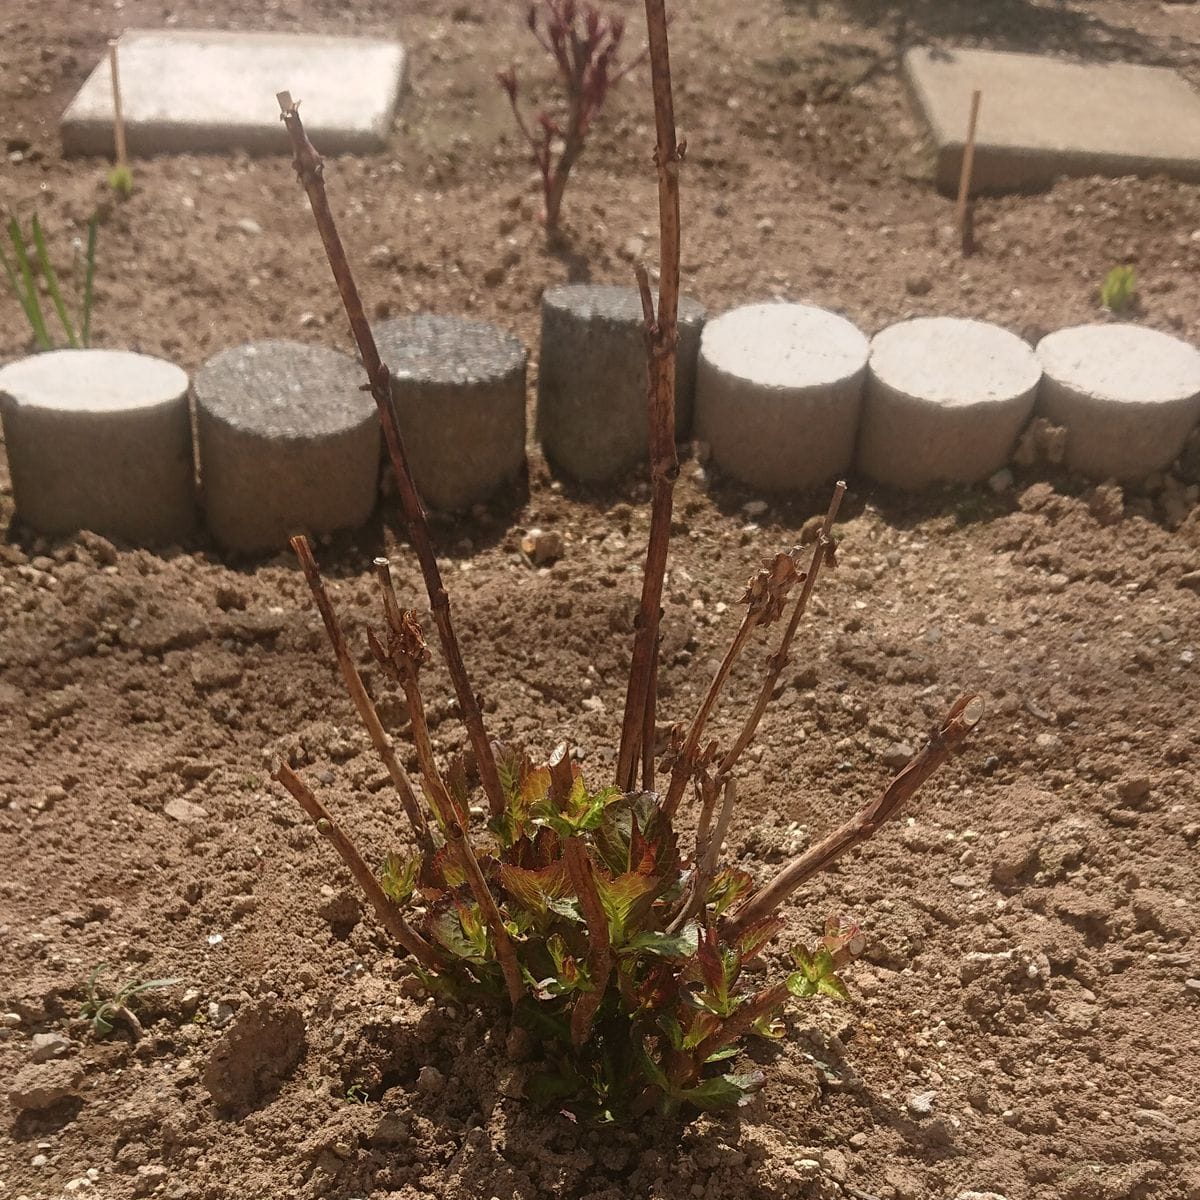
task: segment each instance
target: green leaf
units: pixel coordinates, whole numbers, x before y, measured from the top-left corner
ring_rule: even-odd
[[[822,977],[817,986],[820,993],[832,998],[847,1001],[851,998],[843,982],[834,974]]]
[[[39,219],[35,213],[32,219],[32,235],[41,273],[45,281],[54,307],[67,339],[68,347],[78,349],[79,343],[73,323],[68,315],[59,287],[57,277],[51,262]]]
[[[490,960],[487,930],[471,906],[458,905],[452,910],[448,909],[435,914],[429,922],[430,931],[435,940],[454,956],[475,964],[484,964]]]
[[[719,917],[751,889],[754,879],[748,872],[735,868],[729,868],[720,872],[710,883],[704,902],[714,907],[713,917]]]
[[[709,1064],[730,1059],[737,1056],[741,1052],[741,1048],[735,1045],[717,1051],[710,1055],[705,1059],[705,1063]]]
[[[398,904],[405,904],[410,898],[415,888],[420,868],[420,860],[418,856],[403,857],[395,852],[387,854],[379,874],[380,885],[389,899]]]
[[[811,997],[817,993],[817,984],[802,971],[798,971],[789,975],[786,980],[786,985],[789,992],[794,996],[801,999]]]
[[[696,953],[699,933],[698,927],[694,923],[686,926],[682,933],[676,935],[647,931],[638,934],[616,950],[619,956],[644,951],[666,958],[683,959],[689,958]]]
[[[45,352],[53,348],[43,317],[32,271],[27,254],[23,235],[15,215],[9,221],[7,229],[18,271],[25,290],[18,285],[16,273],[5,257],[5,269],[12,288],[22,306],[38,347]]]
[[[666,1035],[672,1048],[676,1050],[683,1050],[683,1033],[679,1021],[669,1013],[659,1013],[657,1023]]]
[[[704,1081],[695,1087],[677,1093],[680,1099],[698,1108],[709,1111],[738,1107],[748,1103],[750,1097],[763,1086],[764,1076],[760,1070],[747,1073],[722,1075]]]

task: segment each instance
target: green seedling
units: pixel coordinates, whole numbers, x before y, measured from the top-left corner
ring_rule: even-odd
[[[127,199],[133,193],[134,183],[132,171],[127,165],[117,164],[109,172],[107,179],[110,189],[122,199]]]
[[[129,1006],[129,1002],[135,996],[146,991],[174,986],[182,981],[177,978],[164,978],[145,981],[131,979],[122,984],[108,999],[102,999],[97,992],[97,979],[108,964],[101,963],[92,971],[87,982],[87,997],[80,1009],[80,1016],[91,1020],[94,1034],[99,1038],[107,1037],[114,1029],[116,1020],[123,1020],[131,1029],[137,1039],[143,1032],[140,1022]]]
[[[11,259],[0,240],[0,260],[9,289],[20,304],[38,349],[46,352],[55,348],[35,277],[35,268],[41,276],[69,348],[87,347],[90,343],[96,249],[98,232],[98,215],[89,220],[86,248],[83,252],[83,274],[79,304],[81,323],[77,326],[67,310],[57,275],[50,258],[39,218],[34,214],[31,224],[31,236],[28,244],[16,216],[8,220],[7,233],[12,253]]]
[[[352,1085],[346,1090],[345,1099],[351,1103],[366,1104],[369,1100],[369,1092],[365,1085],[357,1083]]]
[[[1126,265],[1113,267],[1106,276],[1100,290],[1100,299],[1103,307],[1114,313],[1124,312],[1132,308],[1136,300],[1136,275],[1133,267]]]

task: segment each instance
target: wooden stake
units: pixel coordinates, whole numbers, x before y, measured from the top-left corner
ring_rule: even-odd
[[[116,163],[118,167],[128,171],[128,160],[126,136],[121,95],[118,61],[118,41],[114,39],[108,42],[108,48],[114,112],[114,136]]]
[[[973,222],[973,212],[971,202],[971,188],[975,151],[976,132],[981,101],[981,90],[973,90],[967,135],[963,151],[956,214],[956,225],[959,230],[963,255],[970,255],[974,249]]]

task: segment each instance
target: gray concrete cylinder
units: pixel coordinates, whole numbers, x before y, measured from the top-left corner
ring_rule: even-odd
[[[857,457],[858,469],[878,482],[913,490],[942,482],[974,483],[989,477],[1008,462],[1018,435],[1032,412],[1041,369],[1033,349],[1019,337],[993,324],[974,320],[938,317],[909,320],[884,329],[872,340]]]
[[[0,404],[18,517],[37,532],[56,536],[84,529],[137,544],[164,544],[184,539],[195,526],[195,485],[186,373],[170,362],[132,352],[92,349],[49,351],[0,368]]]
[[[208,360],[194,379],[199,457],[208,526],[214,538],[229,550],[251,553],[286,549],[288,537],[301,532],[317,533],[357,527],[369,520],[378,492],[380,429],[375,403],[361,387],[366,377],[354,359],[328,348],[267,339],[228,349]]]
[[[416,487],[427,508],[454,511],[484,502],[521,473],[525,465],[526,351],[519,339],[491,324],[461,318],[425,314],[382,322],[373,328],[381,356],[390,370],[401,432]]]
[[[801,490],[820,485],[846,472],[851,464],[859,422],[868,351],[868,339],[846,319],[824,310],[793,303],[742,306],[707,322],[701,339],[696,392],[696,436],[710,444],[713,461],[725,472],[744,483],[768,491]]]
[[[1068,469],[1097,480],[1112,479],[1135,482],[1169,466],[1182,450],[1188,434],[1200,418],[1200,351],[1186,342],[1158,331],[1130,324],[1098,324],[1066,328],[1041,339],[1036,350],[1044,372],[1036,411],[1054,424],[1067,427],[1065,462]]]
[[[541,354],[539,366],[537,432],[548,460],[553,467],[582,482],[605,482],[620,477],[636,465],[648,461],[647,370],[644,316],[637,288],[573,283],[546,289],[542,301]],[[690,433],[700,335],[706,313],[701,304],[682,296],[679,306],[679,332],[676,386],[676,438],[681,441]]]

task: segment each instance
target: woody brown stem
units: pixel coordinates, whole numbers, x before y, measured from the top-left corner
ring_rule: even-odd
[[[905,804],[965,739],[982,714],[977,696],[969,695],[959,699],[926,745],[896,777],[882,795],[867,805],[848,821],[783,868],[771,881],[751,894],[741,905],[725,928],[724,936],[731,941],[757,920],[771,915],[805,882],[875,833],[877,829],[898,814]]]
[[[328,201],[323,180],[323,160],[309,141],[290,93],[280,92],[277,97],[293,149],[295,170],[305,189],[368,378],[369,389],[379,411],[382,428],[410,538],[419,563],[446,662],[492,814],[497,817],[504,812],[504,799],[492,748],[485,729],[480,708],[466,672],[451,619],[450,602],[438,568],[422,503],[413,481],[399,427],[389,371],[380,358]]]
[[[429,827],[406,772],[396,757],[393,741],[383,728],[370,697],[355,666],[307,539],[303,536],[292,537],[291,543],[321,616],[347,690],[397,793],[423,852],[432,854],[434,847]]]
[[[726,1019],[716,1031],[701,1042],[695,1051],[693,1061],[697,1064],[703,1064],[710,1055],[734,1043],[750,1030],[756,1021],[781,1006],[790,994],[785,984],[777,984],[759,992],[746,1004]]]
[[[466,875],[467,881],[492,936],[496,955],[513,1005],[523,998],[525,991],[518,960],[501,914],[465,833],[466,817],[446,787],[436,763],[419,685],[419,669],[429,656],[414,612],[401,609],[395,596],[387,559],[375,559],[390,633],[386,649],[373,634],[369,636],[370,645],[378,661],[401,686],[409,709],[412,734],[427,795],[437,814],[452,853]]]
[[[788,661],[788,652],[816,584],[822,564],[832,545],[831,531],[847,487],[843,481],[838,481],[815,543],[809,569],[803,581],[800,594],[776,652],[768,661],[768,670],[754,707],[745,722],[734,745],[721,761],[717,773],[719,779],[729,774],[742,754],[752,741],[773,693],[779,675]]]
[[[746,613],[708,688],[690,728],[683,747],[673,765],[667,794],[662,803],[662,817],[668,821],[673,819],[690,778],[696,767],[696,758],[704,728],[728,676],[758,623],[758,614],[751,608]]]
[[[615,781],[624,792],[633,791],[644,731],[654,729],[652,681],[657,653],[663,583],[669,545],[674,483],[679,472],[675,449],[675,393],[680,246],[679,168],[685,147],[677,142],[674,117],[665,0],[645,0],[657,140],[655,156],[658,178],[660,239],[660,277],[657,313],[647,322],[649,429],[652,495],[651,519],[640,606],[637,618]],[[643,270],[638,281],[644,297],[649,293]]]
[[[428,969],[439,969],[443,964],[440,956],[407,922],[384,892],[378,881],[347,834],[337,825],[327,809],[298,775],[285,763],[281,763],[274,776],[287,789],[316,824],[317,828],[331,843],[368,899],[386,930],[397,942]]]

